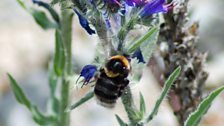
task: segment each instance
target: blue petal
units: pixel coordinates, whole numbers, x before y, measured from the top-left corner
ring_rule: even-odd
[[[39,4],[37,5],[44,3],[42,1],[38,0],[33,0],[31,1],[35,4]]]
[[[147,1],[148,0],[125,0],[126,4],[130,6],[140,7],[145,5]]]
[[[80,24],[90,35],[95,34],[95,31],[94,30],[90,28],[88,20],[83,16],[75,9],[73,9],[78,16]]]
[[[117,4],[121,1],[119,0],[103,0],[106,2],[111,5],[116,4]]]
[[[77,82],[78,80],[80,77],[84,77],[84,81],[83,85],[84,85],[88,84],[90,80],[94,77],[96,70],[97,72],[97,67],[94,65],[87,65],[83,67],[80,74],[79,78],[78,77]]]
[[[111,29],[111,24],[109,18],[106,11],[105,13],[104,11],[103,15],[104,19],[107,29]]]
[[[143,17],[152,15],[152,14],[161,12],[166,13],[168,10],[169,9],[162,5],[165,3],[165,0],[153,0],[149,2],[144,6],[144,7],[142,11],[140,12],[140,16]]]
[[[137,58],[139,64],[140,63],[146,63],[144,60],[142,53],[139,47],[132,55],[132,58]]]

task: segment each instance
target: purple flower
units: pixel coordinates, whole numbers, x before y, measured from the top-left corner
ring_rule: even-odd
[[[130,6],[140,7],[145,5],[148,1],[146,0],[125,0],[126,4]]]
[[[146,63],[144,60],[144,58],[140,49],[139,47],[137,50],[136,48],[136,51],[132,54],[132,58],[137,58],[139,64],[140,63]]]
[[[90,35],[95,34],[95,31],[94,30],[90,28],[88,20],[83,16],[75,9],[73,9],[78,16],[80,24]]]
[[[76,82],[77,83],[80,77],[84,77],[84,82],[82,86],[85,85],[87,85],[91,79],[92,79],[95,74],[96,70],[97,72],[97,67],[94,65],[87,65],[83,67],[81,71],[80,75]]]
[[[165,0],[152,0],[150,1],[145,5],[143,9],[140,13],[141,18],[142,17],[149,16],[153,14],[161,12],[165,13],[169,11],[168,10],[174,6],[174,2],[172,2],[169,4],[165,4]]]
[[[109,4],[114,4],[121,5],[120,2],[120,0],[107,0],[105,1]]]

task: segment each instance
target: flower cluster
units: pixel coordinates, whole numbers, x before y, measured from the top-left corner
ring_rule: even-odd
[[[161,12],[165,13],[169,12],[167,11],[172,8],[174,4],[174,2],[172,2],[169,4],[164,4],[165,2],[165,0],[152,0],[146,4],[145,5],[143,9],[140,13],[141,18],[142,17],[149,16],[153,14]]]
[[[121,0],[102,0],[104,5],[102,6],[109,6],[107,7],[111,9],[111,11],[116,12],[115,9],[117,10],[117,6],[119,10],[119,8],[121,8],[126,5],[131,7],[136,8],[140,7],[142,8],[140,12],[139,11],[139,16],[143,18],[143,17],[147,17],[152,15],[153,14],[161,12],[165,13],[174,6],[174,2],[169,3],[171,4],[165,4],[165,0],[150,0],[152,1],[144,0],[125,0],[125,4],[121,4],[120,1]],[[90,27],[87,19],[79,12],[75,9],[73,9],[74,11],[78,16],[80,23],[80,24],[90,35],[95,34],[95,31],[91,28]],[[90,4],[96,7],[96,2],[95,4],[93,0],[90,0]],[[124,14],[125,10],[121,10],[122,12],[120,13]]]
[[[130,6],[141,7],[147,4],[148,0],[126,0],[126,4]]]
[[[135,17],[138,19],[133,19],[137,21],[143,19],[143,18],[147,18],[154,14],[162,12],[163,13],[165,13],[174,6],[174,2],[172,2],[168,4],[165,3],[165,0],[99,0],[93,1],[95,0],[89,0],[89,4],[88,2],[87,5],[95,9],[91,12],[95,14],[97,13],[97,11],[103,15],[104,20],[105,24],[109,32],[109,28],[111,28],[110,21],[110,17],[106,14],[111,12],[112,18],[116,18],[120,16],[130,16],[128,12],[130,8],[133,9],[138,10],[133,17]],[[83,14],[86,12],[82,12],[81,9],[77,10],[78,9],[73,8],[74,11],[77,15],[79,19],[80,24],[90,35],[95,34],[95,30],[94,29],[90,27],[91,21],[90,24],[88,20],[89,16]],[[92,65],[87,65],[81,70],[80,77],[84,77],[84,81],[85,80],[83,85],[88,84],[88,83],[92,77],[93,78],[97,70],[96,66]],[[132,58],[136,58],[138,61],[138,63],[146,63],[140,47],[139,47],[131,54],[126,54],[128,55]],[[117,20],[115,20],[115,23],[119,22],[118,25],[121,21],[121,18]],[[94,28],[98,27],[102,27],[97,25],[100,25],[96,23]],[[120,26],[122,27],[122,23]],[[129,28],[131,27],[126,27]]]

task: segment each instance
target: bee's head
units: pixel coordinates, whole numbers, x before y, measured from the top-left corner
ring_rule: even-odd
[[[116,55],[112,57],[111,57],[106,64],[105,69],[107,76],[111,77],[115,77],[119,75],[122,75],[127,76],[130,70],[130,65],[128,60],[125,56],[121,55]]]

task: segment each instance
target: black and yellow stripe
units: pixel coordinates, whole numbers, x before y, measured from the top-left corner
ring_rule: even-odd
[[[129,61],[128,60],[125,56],[121,55],[116,55],[112,57],[111,57],[104,68],[104,70],[107,76],[113,78],[118,76],[122,74],[124,73],[122,72],[127,72],[125,71],[129,72],[131,68],[130,65]],[[116,69],[112,69],[109,67],[112,67],[116,62],[121,63],[123,67],[125,67],[124,71],[116,71]]]
[[[112,60],[117,60],[121,61],[126,68],[126,69],[130,70],[130,64],[128,60],[125,56],[121,55],[116,55],[114,56],[113,56],[109,59]]]
[[[114,107],[115,104],[117,100],[122,94],[124,90],[124,88],[128,85],[129,81],[126,77],[124,79],[124,77],[119,75],[119,76],[112,78],[107,76],[103,68],[99,77],[97,80],[94,90],[95,95],[100,104],[106,107],[110,107],[110,108]]]

